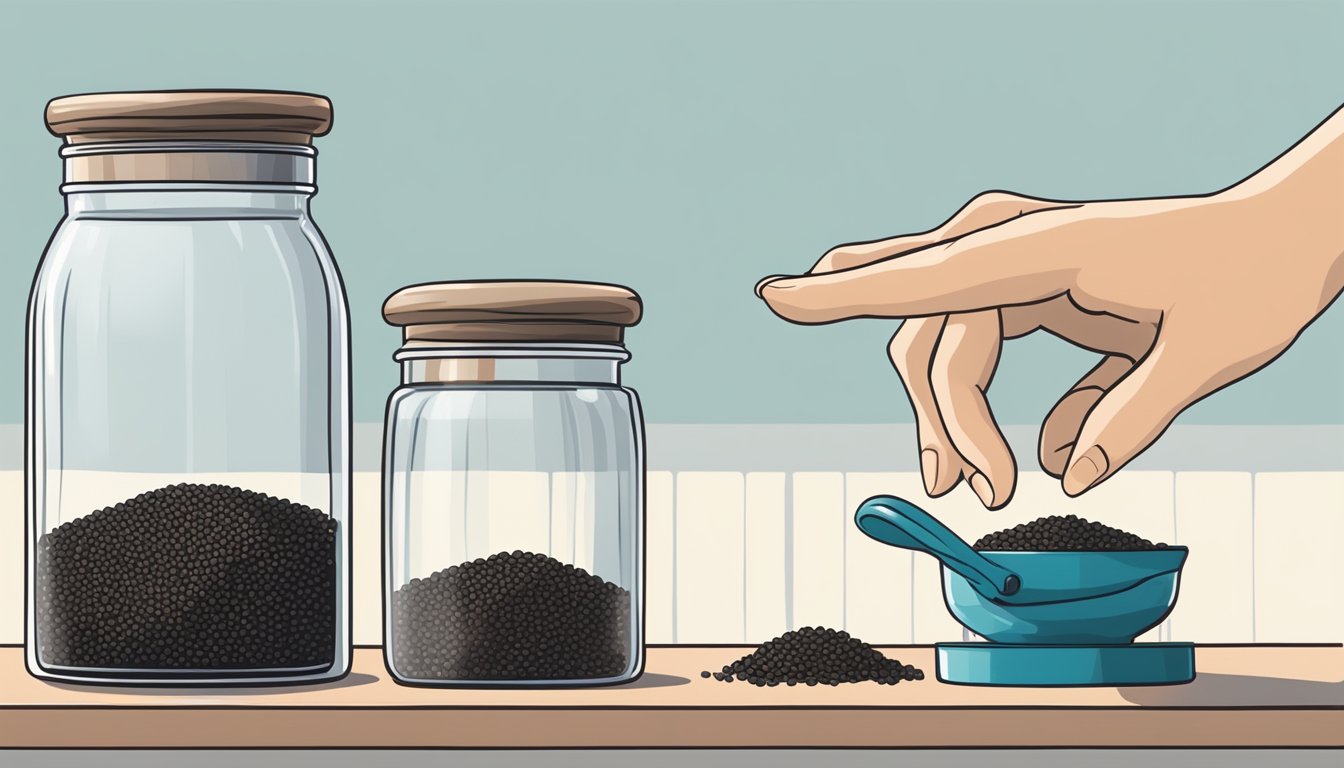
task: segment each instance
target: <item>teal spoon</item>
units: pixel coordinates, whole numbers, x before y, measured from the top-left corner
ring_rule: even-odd
[[[990,561],[974,549],[943,524],[920,508],[904,499],[882,495],[868,499],[857,510],[855,520],[858,527],[868,536],[884,544],[927,553],[938,559],[945,567],[963,577],[977,593],[990,600],[1002,600],[1018,594],[1022,587],[1022,580],[1017,574]]]

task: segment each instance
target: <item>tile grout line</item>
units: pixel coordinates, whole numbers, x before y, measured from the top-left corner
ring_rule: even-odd
[[[916,633],[915,629],[916,619],[916,586],[915,582],[916,570],[916,557],[912,556],[909,558],[910,566],[909,593],[910,616],[909,625],[910,643],[916,642]]]
[[[1257,582],[1256,563],[1256,489],[1257,473],[1251,472],[1250,477],[1251,484],[1250,491],[1250,522],[1251,526],[1250,539],[1250,566],[1252,578],[1250,601],[1251,615],[1251,642],[1255,644],[1258,624],[1256,613],[1256,586]]]
[[[679,605],[678,600],[678,548],[677,544],[679,533],[677,498],[678,472],[671,472],[671,519],[673,529],[672,533],[671,582],[671,617],[670,628],[671,640],[674,645],[677,641]]]
[[[1172,472],[1171,498],[1172,504],[1173,544],[1179,546],[1179,512],[1177,506],[1177,492],[1178,472]],[[1174,617],[1170,613],[1163,623],[1163,631],[1159,632],[1159,636],[1162,641],[1168,642],[1172,640],[1174,625]]]
[[[848,631],[848,595],[847,560],[848,556],[847,537],[847,508],[848,474],[841,472],[840,476],[841,482],[840,505],[839,503],[840,517],[841,564],[840,571],[842,586],[840,598],[841,602],[841,629]]]
[[[741,642],[751,642],[748,631],[750,618],[749,614],[748,587],[748,522],[749,516],[748,487],[748,479],[751,473],[741,473],[743,493],[741,509],[742,517],[742,560],[741,571],[743,579],[742,602],[743,632],[741,638]]]
[[[793,607],[794,597],[794,518],[793,473],[784,473],[785,547],[784,595],[785,603],[785,631],[793,631],[794,613]]]

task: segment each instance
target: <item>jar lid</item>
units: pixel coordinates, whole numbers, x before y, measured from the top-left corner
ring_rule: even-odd
[[[618,285],[565,281],[458,281],[407,286],[388,297],[382,309],[387,323],[403,327],[407,346],[437,342],[558,342],[621,343],[624,329],[640,322],[642,303],[636,292]]]
[[[195,90],[191,91],[157,91],[81,94],[56,98],[48,103],[45,115],[48,130],[72,144],[100,142],[187,140],[262,142],[307,145],[314,136],[324,135],[331,129],[332,107],[328,99],[319,95],[291,92],[224,90]]]

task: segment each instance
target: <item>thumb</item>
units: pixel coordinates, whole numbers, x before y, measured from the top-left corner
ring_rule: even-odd
[[[1157,440],[1181,412],[1201,396],[1207,377],[1197,374],[1202,367],[1197,355],[1181,354],[1182,345],[1160,340],[1148,355],[1098,401],[1083,423],[1063,474],[1063,489],[1070,496],[1077,496],[1107,479]]]
[[[891,257],[964,236],[978,230],[990,228],[1035,212],[1052,209],[1078,207],[1078,204],[1030,197],[999,190],[991,190],[980,194],[969,201],[940,226],[927,232],[871,241],[842,244],[828,251],[809,272],[814,273],[826,273],[863,266]]]

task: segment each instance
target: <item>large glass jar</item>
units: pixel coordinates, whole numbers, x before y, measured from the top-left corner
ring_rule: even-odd
[[[26,660],[32,675],[64,681],[128,684],[256,684],[328,680],[345,676],[349,667],[349,316],[340,277],[308,208],[315,190],[313,137],[327,132],[332,106],[321,96],[264,92],[169,92],[86,95],[56,99],[47,106],[51,132],[64,137],[66,212],[44,254],[31,292],[27,348],[27,546]]]
[[[384,647],[387,669],[401,683],[435,686],[564,686],[614,684],[636,678],[643,670],[643,422],[636,393],[620,385],[620,365],[630,357],[622,342],[624,328],[639,321],[639,297],[619,286],[548,281],[421,284],[395,293],[383,307],[387,321],[404,328],[405,343],[395,356],[402,368],[402,385],[391,394],[387,411],[384,480]]]

